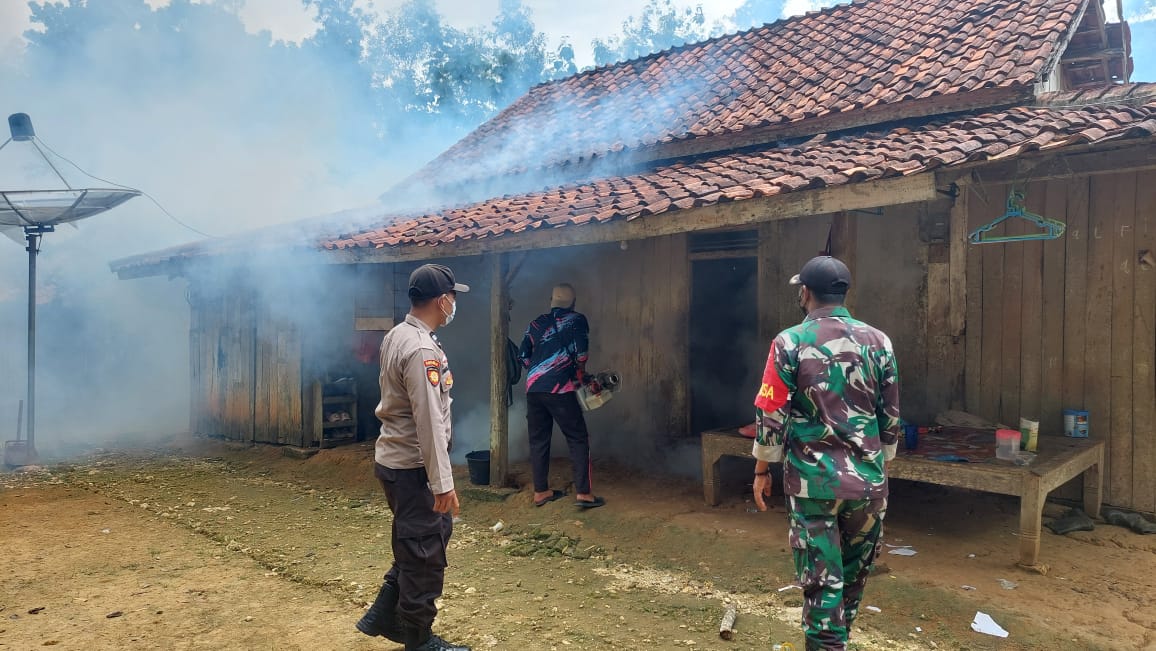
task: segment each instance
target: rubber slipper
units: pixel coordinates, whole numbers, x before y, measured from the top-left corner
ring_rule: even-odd
[[[1048,527],[1054,534],[1061,535],[1077,531],[1090,531],[1094,530],[1094,521],[1079,508],[1072,508],[1067,513],[1044,526]]]
[[[1105,521],[1112,525],[1129,528],[1136,533],[1141,534],[1151,534],[1156,533],[1156,524],[1150,522],[1137,513],[1127,513],[1113,509],[1105,509],[1102,514]]]
[[[565,492],[558,490],[553,490],[553,494],[543,499],[534,501],[534,505],[537,507],[540,507],[550,502],[555,501],[561,498],[567,496]]]
[[[583,500],[577,500],[576,503],[578,507],[586,509],[595,508],[605,505],[605,500],[600,497],[595,497],[595,499],[591,501]]]

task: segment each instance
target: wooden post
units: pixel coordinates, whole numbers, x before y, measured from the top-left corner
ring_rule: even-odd
[[[1023,485],[1020,498],[1019,565],[1028,569],[1037,569],[1039,559],[1040,539],[1042,527],[1042,512],[1046,495],[1042,489],[1040,476],[1032,472],[1028,472],[1023,475]]]
[[[968,297],[968,259],[969,201],[970,187],[967,179],[961,179],[957,184],[957,193],[949,215],[948,274],[948,313],[947,334],[950,338],[950,348],[948,355],[949,396],[951,409],[963,409],[965,404],[966,358],[966,343],[964,338],[967,331]],[[972,327],[979,328],[978,322]]]
[[[758,332],[759,342],[763,350],[769,350],[770,343],[780,330],[785,327],[778,317],[781,302],[788,300],[785,274],[781,247],[781,235],[784,225],[782,221],[759,223],[757,258],[757,290]]]
[[[508,453],[509,428],[508,399],[509,384],[507,373],[507,344],[509,329],[508,257],[504,252],[490,255],[491,273],[491,350],[490,451],[490,486],[501,487],[506,486],[509,466]]]
[[[949,333],[953,338],[965,335],[967,306],[967,263],[969,203],[970,185],[966,179],[962,179],[957,183],[958,193],[950,210],[949,225],[950,238],[949,243]]]
[[[1083,485],[1083,505],[1086,514],[1093,518],[1099,518],[1102,504],[1102,493],[1104,458],[1104,445],[1097,445],[1096,463],[1084,472],[1082,477]]]
[[[833,214],[831,238],[831,255],[844,262],[850,271],[852,279],[852,290],[848,297],[846,307],[851,310],[855,302],[854,281],[856,277],[857,229],[858,218],[844,210]]]

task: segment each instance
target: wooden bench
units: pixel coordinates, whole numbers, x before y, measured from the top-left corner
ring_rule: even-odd
[[[1029,466],[1017,466],[1008,462],[968,463],[938,461],[901,450],[889,465],[888,476],[894,478],[1015,496],[1020,498],[1019,564],[1030,567],[1038,566],[1043,508],[1048,493],[1082,474],[1084,511],[1091,517],[1098,517],[1101,505],[1102,471],[1104,460],[1104,445],[1101,441],[1042,435],[1039,445],[1040,452]],[[741,436],[736,429],[705,431],[702,436],[702,462],[704,497],[707,504],[714,506],[720,502],[721,494],[720,460],[724,455],[751,458],[752,439]]]

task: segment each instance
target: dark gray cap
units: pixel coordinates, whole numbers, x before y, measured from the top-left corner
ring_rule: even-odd
[[[458,284],[452,270],[445,266],[434,264],[426,264],[417,268],[410,276],[408,294],[411,299],[425,299],[434,298],[450,292],[464,293],[469,291],[469,286],[462,284]]]
[[[827,295],[842,295],[847,293],[851,284],[851,274],[845,264],[836,258],[829,256],[819,256],[812,259],[805,264],[799,274],[794,276],[790,281],[790,285],[803,285],[816,294]]]

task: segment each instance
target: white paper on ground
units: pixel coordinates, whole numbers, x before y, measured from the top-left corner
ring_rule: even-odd
[[[978,610],[970,626],[974,631],[1002,638],[1007,638],[1009,633],[995,622],[989,615]]]
[[[888,553],[892,555],[907,556],[913,556],[917,554],[916,550],[909,548],[898,548],[896,549],[891,549]]]

